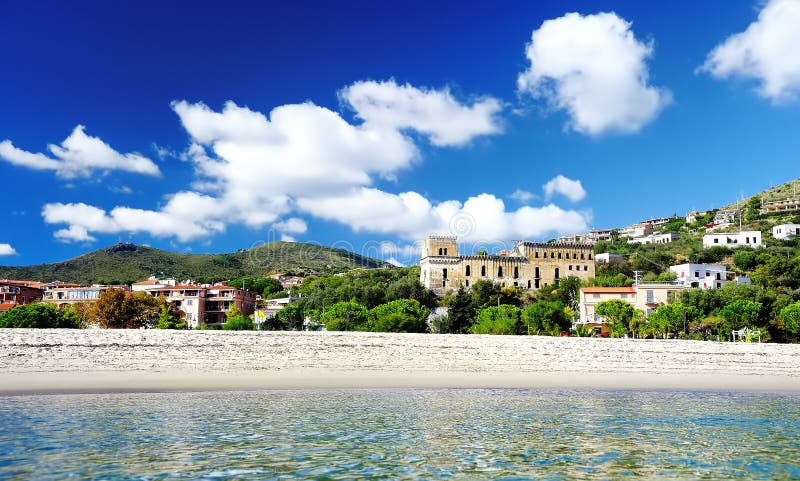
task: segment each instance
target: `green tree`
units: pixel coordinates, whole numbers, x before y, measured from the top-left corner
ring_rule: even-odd
[[[595,307],[595,313],[603,317],[611,332],[612,336],[617,337],[622,337],[630,331],[631,321],[635,320],[637,316],[637,310],[627,302],[619,299],[611,299],[611,300],[599,302]]]
[[[567,317],[565,310],[565,305],[560,301],[538,301],[526,307],[522,313],[522,318],[524,322],[527,334],[533,334],[537,335],[542,334],[556,336],[563,332],[568,331],[571,325],[571,319]]]
[[[113,288],[109,288],[99,294],[98,299],[89,305],[86,314],[86,320],[88,324],[103,328],[127,328],[128,314],[125,308],[125,293],[121,289]]]
[[[377,332],[416,332],[420,333],[428,331],[427,318],[429,314],[429,310],[420,304],[418,301],[409,299],[399,299],[375,307],[370,312],[370,317],[372,321],[373,330]]]
[[[726,322],[725,326],[727,330],[739,330],[745,327],[755,327],[762,307],[762,303],[746,300],[737,300],[720,309],[719,314]]]
[[[471,295],[461,286],[450,303],[448,311],[449,325],[449,329],[447,332],[458,334],[463,333],[467,333],[475,320],[476,310],[473,304]]]
[[[496,284],[489,280],[480,280],[475,282],[471,288],[472,296],[472,304],[476,309],[480,309],[491,306],[497,306],[500,295],[500,288],[498,284]]]
[[[369,312],[365,306],[355,301],[347,301],[343,302],[338,302],[327,308],[324,313],[320,316],[320,320],[325,326],[328,331],[367,331],[371,330],[369,323]]]
[[[246,316],[241,313],[238,308],[233,305],[226,314],[226,322],[221,325],[222,330],[254,330],[255,326],[254,322]]]
[[[161,307],[158,299],[145,292],[135,292],[124,297],[123,304],[123,327],[128,328],[153,327],[156,325],[160,318]]]
[[[79,321],[74,310],[67,308],[60,310],[53,304],[45,303],[36,303],[32,304],[20,305],[0,314],[0,328],[79,328]]]
[[[487,307],[479,311],[476,318],[476,322],[472,327],[472,332],[476,334],[488,334],[509,335],[522,334],[524,330],[521,316],[522,312],[521,309],[513,305],[502,305]]]
[[[758,262],[756,253],[753,249],[747,248],[737,248],[732,257],[733,262],[736,267],[744,271],[752,271],[757,266]]]
[[[787,333],[787,338],[796,341],[799,333],[800,335],[800,301],[783,308],[780,312],[780,320],[782,325],[782,329]]]
[[[287,305],[276,313],[274,317],[276,321],[275,330],[283,329],[296,330],[303,330],[305,317],[304,312],[304,304],[299,302],[295,302]]]
[[[675,333],[684,329],[684,325],[688,326],[689,324],[697,321],[702,315],[696,308],[679,303],[659,306],[656,310],[651,313],[646,325],[646,330],[653,335],[660,335],[666,339],[669,333]]]
[[[156,327],[158,329],[186,329],[187,325],[185,320],[180,318],[178,311],[162,297],[159,300],[159,308],[158,321]]]

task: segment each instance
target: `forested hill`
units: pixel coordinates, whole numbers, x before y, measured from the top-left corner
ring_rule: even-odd
[[[34,280],[47,282],[56,280],[85,284],[98,283],[128,283],[146,279],[150,276],[159,273],[181,280],[190,279],[209,281],[223,280],[245,276],[257,277],[272,273],[325,274],[340,272],[362,267],[386,267],[385,263],[379,260],[359,255],[345,250],[294,242],[272,242],[250,249],[228,254],[180,254],[132,244],[119,244],[92,252],[61,262],[29,266],[8,267],[0,266],[0,278]]]

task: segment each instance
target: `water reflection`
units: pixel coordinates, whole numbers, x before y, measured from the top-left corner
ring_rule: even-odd
[[[800,396],[788,394],[558,390],[337,390],[210,393],[115,394],[0,398],[0,479],[16,480],[95,479],[235,479],[240,480],[293,479],[538,479],[715,478],[800,478],[795,456],[800,450]]]

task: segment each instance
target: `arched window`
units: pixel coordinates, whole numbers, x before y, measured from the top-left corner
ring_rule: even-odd
[[[592,260],[592,255],[590,252],[588,255],[588,260]]]
[[[499,266],[498,269],[498,277],[502,277],[503,275],[503,270],[502,266]]]
[[[516,279],[519,278],[519,273],[517,265],[516,267],[515,265],[513,273],[513,277]]]
[[[553,252],[550,253],[550,258],[553,259],[551,258],[555,258],[555,253]]]
[[[443,255],[443,249],[441,248],[439,248],[438,253],[440,256]]]
[[[467,265],[465,269],[465,276],[469,277],[471,273],[471,269],[469,265]]]
[[[559,268],[555,268],[555,272],[554,279],[557,280],[559,279]]]
[[[481,275],[482,277],[486,277],[486,267],[484,264],[481,268]]]
[[[539,252],[537,251],[535,251],[535,258],[539,258]]]
[[[444,254],[445,256],[448,255],[448,252],[447,248],[444,248]]]
[[[468,288],[470,287],[469,280],[466,280],[466,287]]]
[[[582,261],[583,260],[585,259],[585,254],[583,253],[582,252],[580,257]]]

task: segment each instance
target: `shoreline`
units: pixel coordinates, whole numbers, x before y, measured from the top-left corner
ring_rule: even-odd
[[[800,345],[729,343],[694,341],[463,335],[405,334],[334,332],[252,332],[125,330],[46,330],[0,329],[0,396],[26,394],[200,391],[284,389],[401,389],[536,388],[749,391],[800,392]]]

